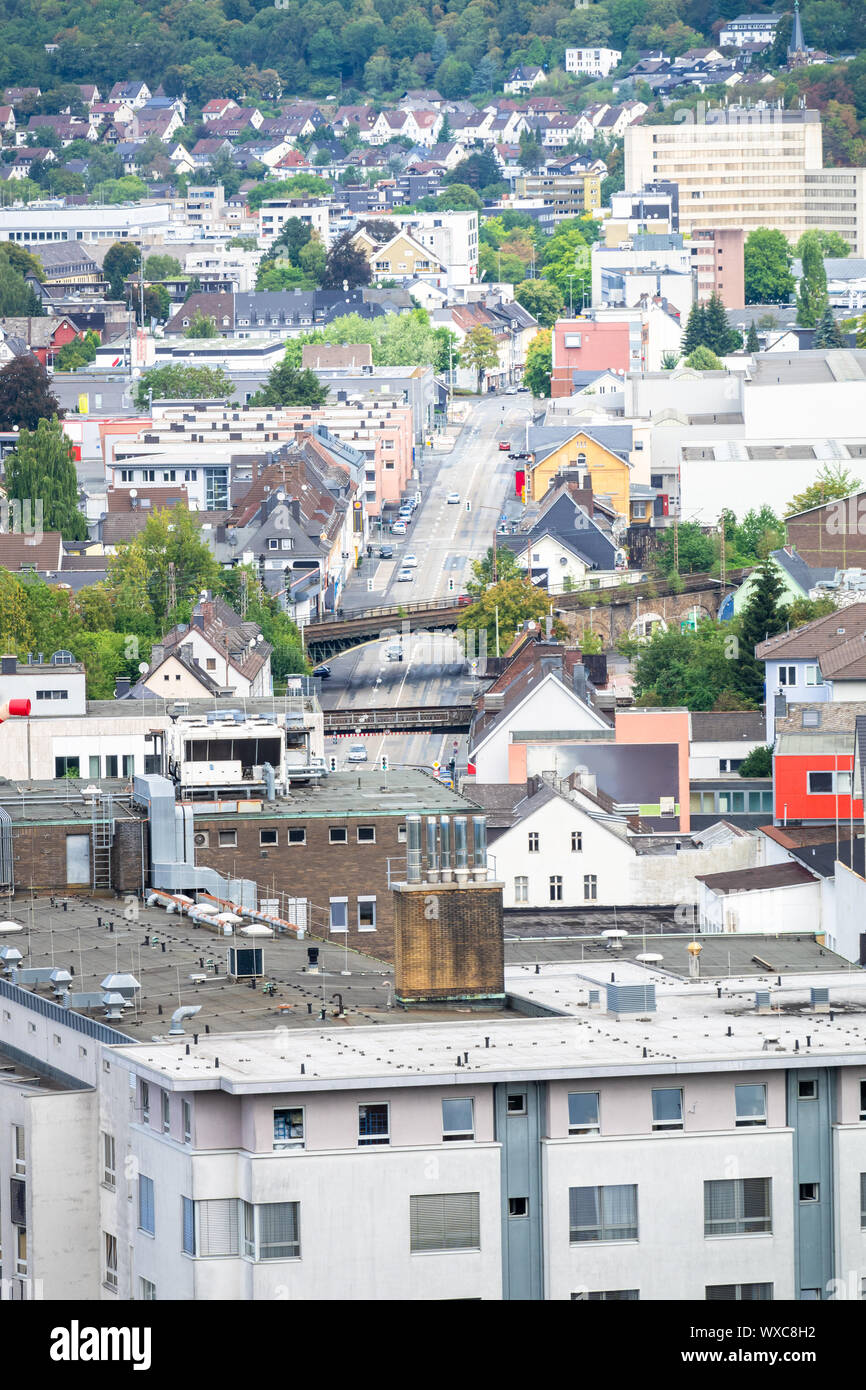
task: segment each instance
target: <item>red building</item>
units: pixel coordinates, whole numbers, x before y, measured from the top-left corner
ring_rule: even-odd
[[[630,366],[630,324],[625,321],[598,321],[581,318],[560,320],[554,325],[552,337],[551,397],[558,398],[571,396],[575,390],[574,373],[609,370],[628,371]]]
[[[838,816],[841,834],[849,831],[852,812],[851,793],[854,764],[854,737],[853,732],[801,733],[780,733],[777,741],[774,762],[774,819],[783,824],[797,822],[808,824],[825,823],[832,826]],[[863,797],[855,795],[853,801],[854,829],[863,828]]]

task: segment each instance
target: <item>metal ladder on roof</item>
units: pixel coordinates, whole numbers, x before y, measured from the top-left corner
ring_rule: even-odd
[[[114,834],[114,820],[111,793],[93,800],[92,810],[91,843],[92,890],[106,890],[111,888],[111,852]]]

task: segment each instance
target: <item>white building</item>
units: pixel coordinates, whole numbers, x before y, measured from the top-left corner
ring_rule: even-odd
[[[603,48],[565,48],[565,68],[566,72],[603,78],[619,65],[622,59],[621,51]]]
[[[76,661],[72,653],[66,650],[59,650],[45,663],[40,652],[38,661],[19,662],[15,655],[3,655],[0,659],[0,705],[11,699],[29,699],[31,703],[31,717],[40,718],[59,715],[76,716],[84,713],[86,676],[83,664]]]
[[[86,207],[65,207],[31,204],[24,208],[0,207],[0,240],[11,240],[27,245],[52,241],[112,242],[126,240],[144,240],[150,243],[161,236],[168,228],[171,210],[170,202],[126,206]]]
[[[556,731],[567,730],[576,732],[597,730],[613,736],[610,725],[552,670],[529,688],[523,697],[503,708],[503,696],[487,694],[484,698],[484,714],[492,717],[484,726],[477,741],[470,749],[469,757],[479,783],[503,783],[516,780],[525,780],[525,769],[521,769],[523,777],[512,775],[512,730]]]
[[[741,47],[746,44],[769,44],[773,42],[777,26],[782,17],[781,13],[746,13],[731,20],[719,31],[719,43],[724,47]]]

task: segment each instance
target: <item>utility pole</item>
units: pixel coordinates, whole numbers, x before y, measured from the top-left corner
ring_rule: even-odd
[[[169,612],[173,612],[176,606],[176,584],[175,567],[174,562],[170,561],[168,565],[168,586]]]
[[[720,570],[720,579],[721,589],[723,592],[726,585],[726,551],[725,528],[725,513],[722,511],[720,524],[721,530]]]
[[[499,617],[498,604],[495,607],[495,635],[496,655],[498,659],[500,655],[499,623]]]
[[[679,571],[679,550],[678,527],[678,518],[675,517],[674,522],[674,534],[673,539],[674,543],[673,547],[674,553],[674,571],[678,573]]]
[[[493,536],[493,552],[492,575],[494,586],[497,582],[497,529],[495,526]]]

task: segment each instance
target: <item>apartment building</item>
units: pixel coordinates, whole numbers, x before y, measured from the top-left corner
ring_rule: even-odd
[[[565,70],[574,74],[587,75],[597,78],[607,77],[610,72],[619,65],[622,59],[621,51],[603,48],[565,48]]]
[[[11,240],[26,245],[54,241],[113,242],[122,240],[151,241],[163,234],[169,225],[171,208],[168,202],[156,202],[132,207],[114,206],[94,208],[74,206],[58,208],[32,204],[25,208],[0,208],[0,240]]]
[[[744,271],[745,232],[740,228],[717,229],[708,228],[694,230],[688,246],[691,264],[696,280],[697,302],[705,303],[716,293],[726,308],[741,308],[745,302]]]
[[[541,200],[541,206],[552,214],[554,222],[591,213],[601,206],[601,178],[595,171],[568,175],[544,173],[528,174],[515,180],[515,192],[518,198]]]
[[[648,181],[673,181],[679,185],[680,230],[689,235],[697,229],[742,230],[747,234],[761,225],[781,230],[794,243],[805,231],[819,228],[839,230],[856,256],[866,254],[866,219],[864,215],[864,170],[824,169],[820,114],[813,110],[788,111],[765,107],[711,109],[699,112],[700,120],[667,126],[630,126],[625,133],[625,187],[638,188]]]

